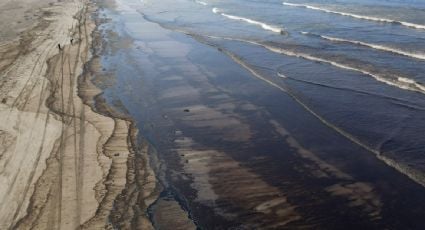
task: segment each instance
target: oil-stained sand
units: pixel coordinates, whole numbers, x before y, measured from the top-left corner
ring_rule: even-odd
[[[423,187],[381,161],[376,156],[326,125],[290,94],[278,80],[270,80],[268,73],[254,70],[250,62],[233,54],[231,49],[218,48],[216,43],[207,38],[194,37],[150,21],[143,13],[143,5],[139,0],[38,2],[28,0],[0,5],[0,10],[38,20],[21,22],[17,17],[9,20],[16,30],[1,32],[0,85],[0,183],[0,228],[35,229],[194,229],[198,228],[213,229],[241,228],[246,229],[291,229],[302,228],[329,229],[424,228],[425,199]],[[229,48],[239,48],[240,43],[228,43]],[[25,7],[38,10],[28,12]]]
[[[132,39],[133,43],[126,47],[110,42],[112,52],[106,52],[101,60],[106,72],[111,70],[116,76],[114,83],[103,87],[108,103],[124,106],[126,110],[137,122],[140,137],[148,140],[156,149],[150,154],[155,160],[155,170],[163,189],[159,200],[148,209],[155,226],[161,226],[161,219],[166,223],[192,223],[203,228],[281,228],[356,229],[360,228],[413,227],[421,225],[423,194],[423,188],[378,159],[371,153],[324,124],[289,95],[269,82],[267,72],[253,72],[243,58],[239,63],[229,56],[230,52],[216,48],[214,43],[198,37],[194,38],[147,20],[143,13],[143,6],[135,1],[117,1],[119,6],[112,11],[105,10],[105,15],[109,20],[103,28],[106,35],[111,30],[126,40]],[[175,213],[171,217],[166,212]]]

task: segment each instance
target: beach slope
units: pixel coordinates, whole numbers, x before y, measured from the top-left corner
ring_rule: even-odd
[[[105,107],[102,114],[94,109],[101,92],[89,82],[94,71],[83,71],[83,69],[94,69],[96,63],[92,59],[92,34],[96,24],[90,19],[96,9],[94,5],[85,0],[50,1],[21,0],[0,2],[1,17],[7,17],[0,24],[0,109],[0,203],[0,229],[49,229],[106,228],[110,222],[108,218],[115,214],[111,211],[115,198],[130,186],[130,181],[140,177],[135,175],[143,174],[146,188],[140,199],[151,196],[150,192],[155,186],[155,180],[146,163],[138,164],[144,167],[136,170],[132,167],[135,159],[146,161],[143,151],[136,157],[133,149],[135,130],[130,119],[112,118]],[[150,222],[141,214],[136,220],[145,223],[146,228],[150,228]],[[128,214],[121,210],[115,211],[134,219],[134,213]]]

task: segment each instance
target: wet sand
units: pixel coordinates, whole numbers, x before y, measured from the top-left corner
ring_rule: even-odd
[[[216,41],[191,35],[153,21],[143,13],[140,1],[117,1],[117,7],[105,8],[100,15],[104,22],[101,30],[108,45],[101,58],[102,72],[114,75],[114,80],[99,83],[109,104],[118,108],[133,117],[139,130],[139,138],[150,142],[154,149],[150,153],[157,176],[162,188],[160,198],[148,208],[150,218],[155,227],[184,225],[191,229],[192,224],[204,229],[226,229],[230,228],[255,229],[296,229],[300,228],[317,229],[356,229],[415,228],[422,224],[424,199],[422,195],[425,190],[422,186],[380,160],[376,155],[325,124],[294,98],[295,92],[288,92],[278,79],[272,79],[265,70],[261,72],[254,69],[248,60],[234,56],[231,49],[216,45]],[[251,47],[229,42],[226,46],[236,49],[251,49]]]
[[[37,1],[23,0],[2,2],[0,8],[2,18],[0,40],[0,75],[0,138],[1,142],[0,153],[0,229],[103,229],[108,227],[110,218],[132,218],[137,215],[137,221],[147,228],[151,226],[145,215],[132,211],[137,206],[147,207],[153,200],[148,198],[154,195],[155,182],[142,149],[136,158],[133,146],[135,142],[136,130],[131,120],[125,117],[115,118],[112,110],[103,104],[100,92],[91,82],[92,75],[98,67],[93,50],[96,40],[92,35],[96,25],[92,19],[97,8],[93,3],[85,0],[51,1]],[[131,195],[125,196],[124,189],[134,189]],[[136,189],[143,182],[144,189]],[[119,207],[120,202],[125,202],[124,207]],[[122,200],[132,198],[136,201]],[[112,208],[114,201],[117,208]]]

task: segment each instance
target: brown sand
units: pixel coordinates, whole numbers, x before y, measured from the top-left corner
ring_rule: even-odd
[[[0,65],[1,76],[0,81],[0,181],[0,229],[18,228],[23,229],[74,229],[82,227],[89,229],[103,229],[112,224],[122,227],[121,223],[139,223],[138,228],[148,229],[152,227],[145,214],[146,207],[154,201],[156,182],[147,159],[147,151],[141,151],[136,158],[134,143],[135,129],[130,120],[108,117],[93,110],[94,98],[99,92],[90,82],[90,72],[81,76],[83,67],[91,58],[90,48],[92,43],[91,35],[96,25],[89,19],[94,7],[85,0],[68,0],[52,3],[48,1],[19,0],[14,2],[0,3],[0,12],[5,12],[14,5],[16,17],[9,17],[12,24],[30,12],[41,15],[38,21],[24,23],[11,32],[3,31],[1,35],[0,44]],[[128,203],[127,210],[119,207],[112,212],[112,205],[131,199],[134,195],[137,199]],[[130,188],[136,189],[138,193],[125,193]],[[112,115],[104,105],[103,114]],[[136,206],[141,210],[138,214],[131,211]],[[140,183],[144,185],[143,189],[134,187]],[[57,49],[60,43],[63,50]],[[8,24],[4,21],[1,28]],[[97,66],[92,62],[92,69]],[[71,37],[75,41],[70,44]],[[121,218],[113,218],[120,214]]]
[[[180,204],[174,200],[161,198],[156,203],[153,210],[153,221],[156,229],[169,230],[192,230],[196,229],[195,224],[189,219],[188,215],[185,211],[181,209]]]

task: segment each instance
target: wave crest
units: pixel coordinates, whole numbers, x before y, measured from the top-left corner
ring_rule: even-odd
[[[422,60],[425,60],[425,54],[423,53],[414,53],[386,46],[375,44],[360,41],[352,40],[345,39],[328,36],[315,34],[307,32],[301,32],[302,34],[316,36],[330,41],[339,42],[343,42],[352,44],[359,45],[371,48],[378,50],[383,51],[394,53],[400,55],[406,56]]]
[[[195,0],[196,3],[206,6],[209,5],[207,3],[199,0]]]
[[[278,47],[272,46],[254,41],[247,40],[234,38],[227,38],[221,37],[207,36],[207,37],[224,39],[229,40],[237,41],[255,45],[263,47],[268,50],[275,53],[282,54],[288,56],[296,57],[315,62],[323,63],[327,64],[343,69],[360,73],[371,77],[378,81],[398,88],[417,92],[425,94],[425,86],[421,83],[415,81],[415,80],[405,77],[392,77],[384,76],[374,73],[370,71],[357,68],[346,64],[340,63],[322,58],[313,56],[312,55],[298,52],[295,52]]]
[[[388,77],[382,76],[378,74],[373,73],[367,70],[359,69],[355,67],[350,66],[346,64],[339,63],[321,58],[312,56],[308,54],[294,52],[275,47],[270,46],[258,43],[255,44],[262,46],[267,49],[273,52],[283,54],[289,56],[297,57],[312,61],[324,63],[343,69],[361,73],[370,76],[376,80],[398,88],[413,91],[419,92],[425,94],[425,86],[419,83],[412,79],[404,77]]]
[[[407,22],[394,20],[386,18],[380,18],[376,17],[359,15],[355,14],[338,11],[331,10],[324,8],[310,5],[302,4],[291,3],[287,2],[283,2],[283,5],[296,7],[300,7],[319,11],[336,14],[344,16],[352,17],[353,18],[366,20],[380,22],[390,23],[395,24],[399,24],[408,27],[418,29],[425,29],[425,25],[418,24]]]
[[[212,11],[213,13],[222,15],[223,16],[230,19],[235,20],[242,21],[247,23],[252,24],[259,26],[265,30],[271,31],[275,33],[283,34],[285,30],[276,26],[271,25],[258,21],[251,19],[233,15],[222,13],[221,12],[218,8],[213,8]]]
[[[218,8],[214,8],[213,7],[212,12],[216,14],[220,13],[220,10]]]

